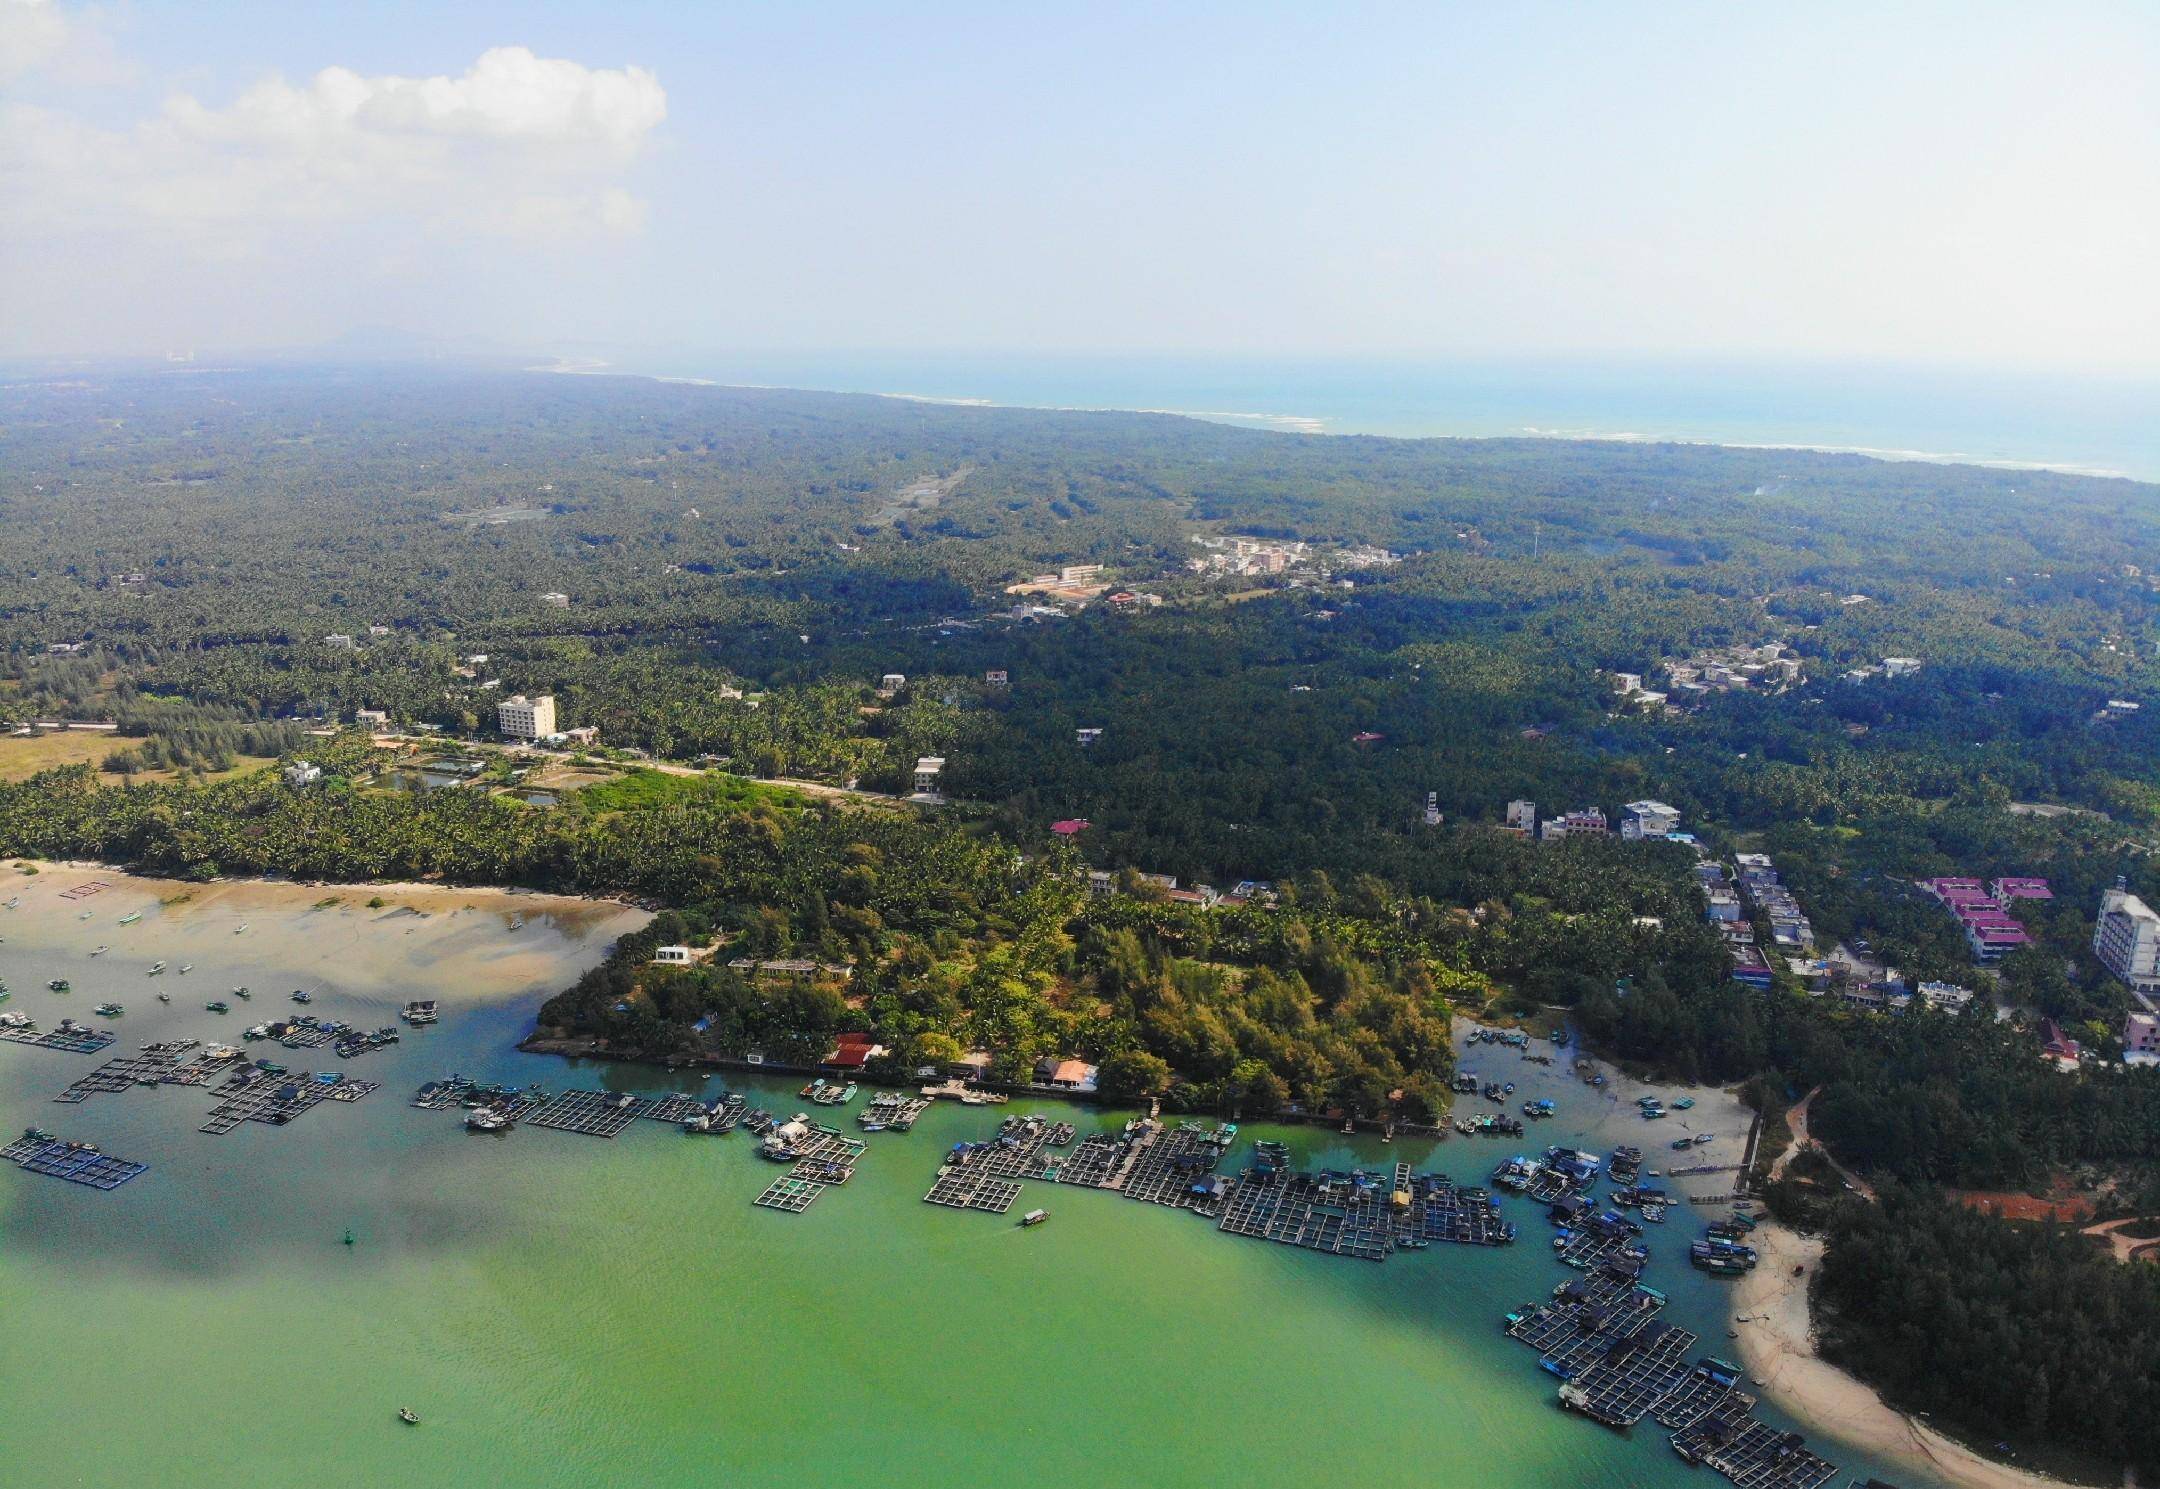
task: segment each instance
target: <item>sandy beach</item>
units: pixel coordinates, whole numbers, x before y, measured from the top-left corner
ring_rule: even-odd
[[[619,902],[511,890],[416,884],[324,885],[245,879],[193,884],[91,865],[39,863],[35,874],[0,867],[0,913],[0,929],[23,990],[34,990],[46,963],[95,995],[116,993],[139,1006],[144,1000],[144,972],[154,962],[167,962],[177,974],[157,987],[179,992],[178,969],[195,962],[245,980],[251,967],[272,967],[370,1006],[392,1009],[420,985],[465,1002],[499,1002],[565,985],[591,953],[650,917]],[[28,956],[42,956],[37,969],[21,963]],[[214,997],[220,987],[190,990]]]

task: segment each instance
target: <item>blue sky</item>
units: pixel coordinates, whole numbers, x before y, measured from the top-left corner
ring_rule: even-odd
[[[1440,356],[1579,353],[1883,359],[1988,368],[2160,371],[2160,5],[1379,6],[237,5],[0,0],[0,273],[10,299],[0,352],[52,352],[306,345],[368,327],[531,349],[595,345]]]

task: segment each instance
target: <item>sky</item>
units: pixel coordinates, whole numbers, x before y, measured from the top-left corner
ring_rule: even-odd
[[[383,337],[516,351],[670,347],[1307,356],[1688,355],[1850,360],[2150,376],[2160,363],[2160,4],[1337,4],[414,4],[0,1],[0,356],[288,348]]]

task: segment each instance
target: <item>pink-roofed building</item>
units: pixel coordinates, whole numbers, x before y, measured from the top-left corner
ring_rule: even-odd
[[[1358,744],[1369,744],[1383,740],[1385,736],[1380,733],[1369,731],[1361,731],[1353,736],[1352,742]]]
[[[1993,881],[1991,886],[1995,900],[2006,911],[2014,900],[2029,900],[2050,901],[2054,897],[2047,879],[2030,877],[2003,877]]]
[[[2012,918],[1997,911],[1978,913],[1962,917],[1966,936],[1976,958],[1983,963],[1992,963],[2011,951],[2030,943],[2030,938],[2022,924]]]
[[[1050,829],[1053,834],[1071,838],[1088,829],[1092,825],[1088,819],[1065,819],[1053,823]]]

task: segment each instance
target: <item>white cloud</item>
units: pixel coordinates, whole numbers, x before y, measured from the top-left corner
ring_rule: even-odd
[[[158,233],[166,243],[220,257],[276,253],[289,247],[286,230],[360,230],[372,236],[410,232],[441,238],[524,232],[541,223],[552,233],[630,234],[642,226],[645,210],[621,180],[641,146],[666,116],[665,90],[646,68],[595,69],[508,46],[490,50],[460,77],[367,77],[343,68],[325,68],[303,86],[270,77],[221,107],[178,93],[159,112],[123,128],[103,128],[67,112],[27,103],[0,105],[0,187],[17,231],[59,239],[94,236],[108,247],[131,234]],[[25,0],[0,0],[9,9],[28,8]]]
[[[598,68],[504,46],[487,51],[459,76],[370,76],[331,66],[298,84],[272,75],[221,103],[183,92],[114,125],[78,109],[73,89],[0,103],[0,289],[11,305],[0,347],[38,349],[286,339],[294,325],[331,327],[334,317],[407,325],[607,271],[613,248],[642,233],[648,209],[636,190],[642,156],[667,115],[666,91],[646,67]],[[7,66],[43,65],[72,43],[33,0],[0,0]]]
[[[61,53],[70,38],[68,20],[50,0],[0,0],[0,81],[15,78],[45,65]]]

